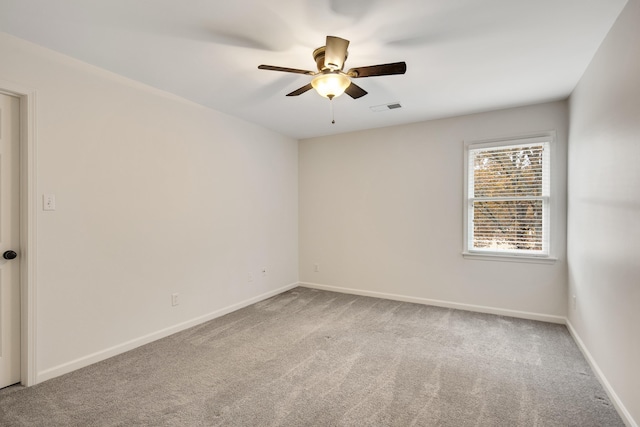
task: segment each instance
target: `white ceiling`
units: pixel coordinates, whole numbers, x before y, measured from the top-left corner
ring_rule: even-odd
[[[298,139],[406,123],[566,98],[570,94],[627,0],[248,0],[0,0],[0,30],[223,112],[234,115]],[[356,101],[344,95],[334,100],[336,124],[331,125],[329,101],[310,91],[298,97],[285,97],[287,93],[310,82],[309,76],[256,69],[261,64],[316,70],[311,51],[324,44],[327,34],[351,40],[345,68],[406,61],[407,74],[357,79],[356,83],[370,93]],[[403,108],[373,113],[369,107],[399,101]]]

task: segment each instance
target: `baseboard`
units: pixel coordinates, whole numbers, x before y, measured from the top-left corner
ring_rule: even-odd
[[[279,294],[298,286],[298,283],[293,283],[282,287],[262,294],[187,321],[134,339],[74,360],[45,370],[37,374],[36,380],[36,384],[90,365],[133,349],[189,328],[219,317]]]
[[[627,426],[632,427],[638,427],[638,425],[619,398],[592,356],[570,321],[566,318],[566,325],[571,335],[581,351],[612,402],[618,413]]]
[[[347,288],[304,282],[300,282],[299,285],[305,287],[336,292],[381,298],[399,301],[430,305],[448,308],[506,316],[560,324],[565,324],[566,318],[561,316],[557,316],[491,307],[467,304],[409,296],[379,292]]]

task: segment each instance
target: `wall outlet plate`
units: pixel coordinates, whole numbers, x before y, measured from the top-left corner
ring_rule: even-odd
[[[56,203],[55,194],[44,194],[43,197],[43,210],[46,211],[55,211],[56,209]]]

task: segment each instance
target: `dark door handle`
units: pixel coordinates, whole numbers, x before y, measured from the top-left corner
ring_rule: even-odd
[[[17,257],[17,253],[15,251],[11,250],[8,250],[3,253],[3,258],[9,260],[15,259]]]

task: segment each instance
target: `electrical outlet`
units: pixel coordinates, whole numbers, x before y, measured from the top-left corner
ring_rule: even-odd
[[[171,296],[171,300],[172,306],[177,306],[179,303],[179,294],[177,293],[173,293]]]
[[[55,211],[56,209],[56,203],[55,194],[44,194],[43,197],[43,210],[48,211]]]
[[[254,278],[254,276],[252,272],[249,272],[247,278],[248,276],[248,282],[253,282]]]
[[[267,268],[265,267],[264,266],[261,270],[262,276],[267,276]]]
[[[314,272],[320,272],[320,264],[316,263],[315,265],[314,263]]]

